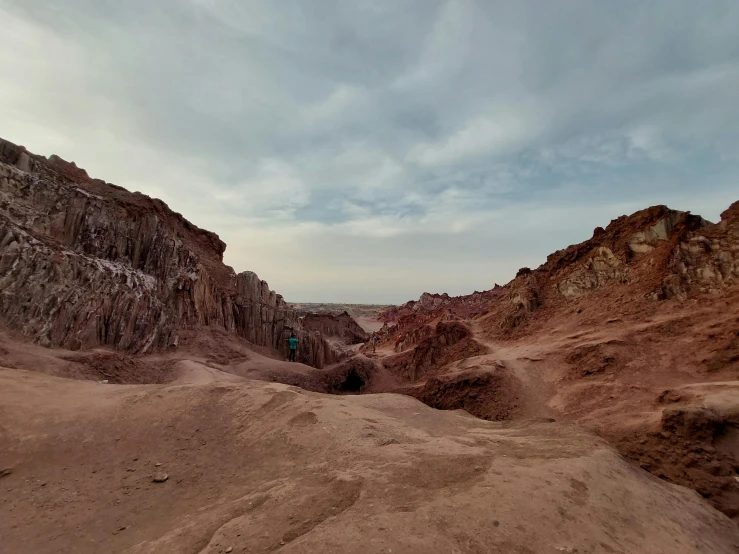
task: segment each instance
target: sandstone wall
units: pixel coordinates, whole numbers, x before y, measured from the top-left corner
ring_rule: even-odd
[[[178,345],[178,330],[209,326],[221,327],[259,345],[285,350],[289,330],[297,326],[296,313],[252,271],[238,274],[221,262],[226,245],[213,233],[197,228],[160,201],[89,177],[83,170],[56,157],[48,159],[32,155],[22,148],[0,139],[0,316],[13,328],[43,344],[73,349],[108,346],[136,353]],[[321,337],[306,340],[306,357],[316,366],[331,358],[331,345]]]

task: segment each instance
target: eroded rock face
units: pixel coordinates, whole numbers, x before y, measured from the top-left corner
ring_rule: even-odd
[[[611,284],[628,284],[631,271],[630,264],[661,249],[669,251],[675,240],[697,230],[711,225],[699,216],[694,216],[686,212],[671,210],[663,206],[656,206],[613,221],[606,229],[597,228],[592,239],[581,244],[572,246],[549,257],[547,263],[536,271],[544,270],[551,273],[557,281],[557,291],[566,298],[576,298],[595,290]]]
[[[579,297],[588,292],[611,282],[626,281],[628,270],[608,247],[598,247],[585,262],[557,285],[560,293],[567,298]]]
[[[217,325],[256,344],[285,351],[287,337],[298,321],[295,312],[253,272],[236,273],[221,261],[226,246],[216,234],[197,228],[160,201],[88,177],[85,171],[56,157],[49,159],[32,155],[22,148],[0,139],[0,315],[15,329],[43,344],[73,349],[108,346],[137,354],[178,345],[178,330]],[[321,337],[304,340],[305,357],[314,365],[320,365],[331,356],[331,345]]]
[[[478,369],[467,370],[449,375],[442,375],[429,378],[422,386],[409,389],[408,393],[430,406],[438,409],[447,410],[463,409],[478,417],[492,421],[502,421],[512,419],[520,413],[521,384],[512,372],[504,368],[496,368],[492,370],[482,371]]]
[[[475,341],[468,326],[459,321],[438,322],[431,335],[424,339],[415,347],[400,354],[383,359],[383,365],[395,375],[407,382],[414,382],[426,377],[447,364],[462,359],[487,353],[486,347]]]
[[[739,202],[736,202],[721,215],[721,222],[716,225],[707,226],[694,233],[679,243],[673,254],[669,267],[671,272],[665,279],[660,290],[655,293],[655,297],[683,297],[694,291],[717,293],[729,286],[739,284]]]
[[[167,320],[164,305],[157,293],[157,281],[152,276],[123,264],[88,256],[37,238],[0,215],[0,301],[0,312],[11,327],[47,346],[54,345],[76,350],[85,347],[108,345],[135,352],[148,351],[162,334],[169,335],[174,329],[174,323]]]
[[[694,489],[718,509],[735,519],[739,514],[739,503],[734,492],[737,461],[735,451],[737,425],[739,418],[735,408],[720,411],[700,406],[678,404],[664,409],[659,427],[655,430],[638,432],[631,436],[627,436],[618,441],[618,445],[623,454],[635,461],[644,469],[666,480]]]
[[[301,318],[301,323],[304,330],[309,331],[318,331],[322,336],[329,337],[334,337],[349,345],[362,343],[368,339],[369,335],[346,311],[340,314],[307,314]]]
[[[679,224],[685,213],[680,211],[671,211],[653,225],[643,230],[636,232],[631,238],[629,244],[629,249],[635,253],[647,253],[653,251],[655,247],[655,242],[668,240],[672,234],[675,227]],[[700,224],[702,226],[707,223],[704,222]]]

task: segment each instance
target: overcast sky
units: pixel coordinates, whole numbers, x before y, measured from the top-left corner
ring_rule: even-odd
[[[539,266],[550,252],[591,237],[593,228],[649,205],[664,204],[715,219],[739,194],[739,1],[685,0],[386,0],[0,0],[0,136],[42,155],[57,154],[87,169],[94,176],[158,198],[199,226],[217,232],[228,245],[225,258],[237,271],[254,270],[289,301],[399,303],[419,296],[423,291],[462,294],[508,282],[520,266]]]

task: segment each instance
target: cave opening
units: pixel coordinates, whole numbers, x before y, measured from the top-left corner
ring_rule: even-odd
[[[339,385],[338,392],[345,394],[359,394],[366,383],[365,381],[353,367],[347,374],[343,382]]]

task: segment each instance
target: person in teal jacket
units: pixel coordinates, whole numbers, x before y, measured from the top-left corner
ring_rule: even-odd
[[[296,361],[296,356],[297,350],[298,340],[292,332],[290,338],[288,339],[289,343],[289,361],[294,362]]]

